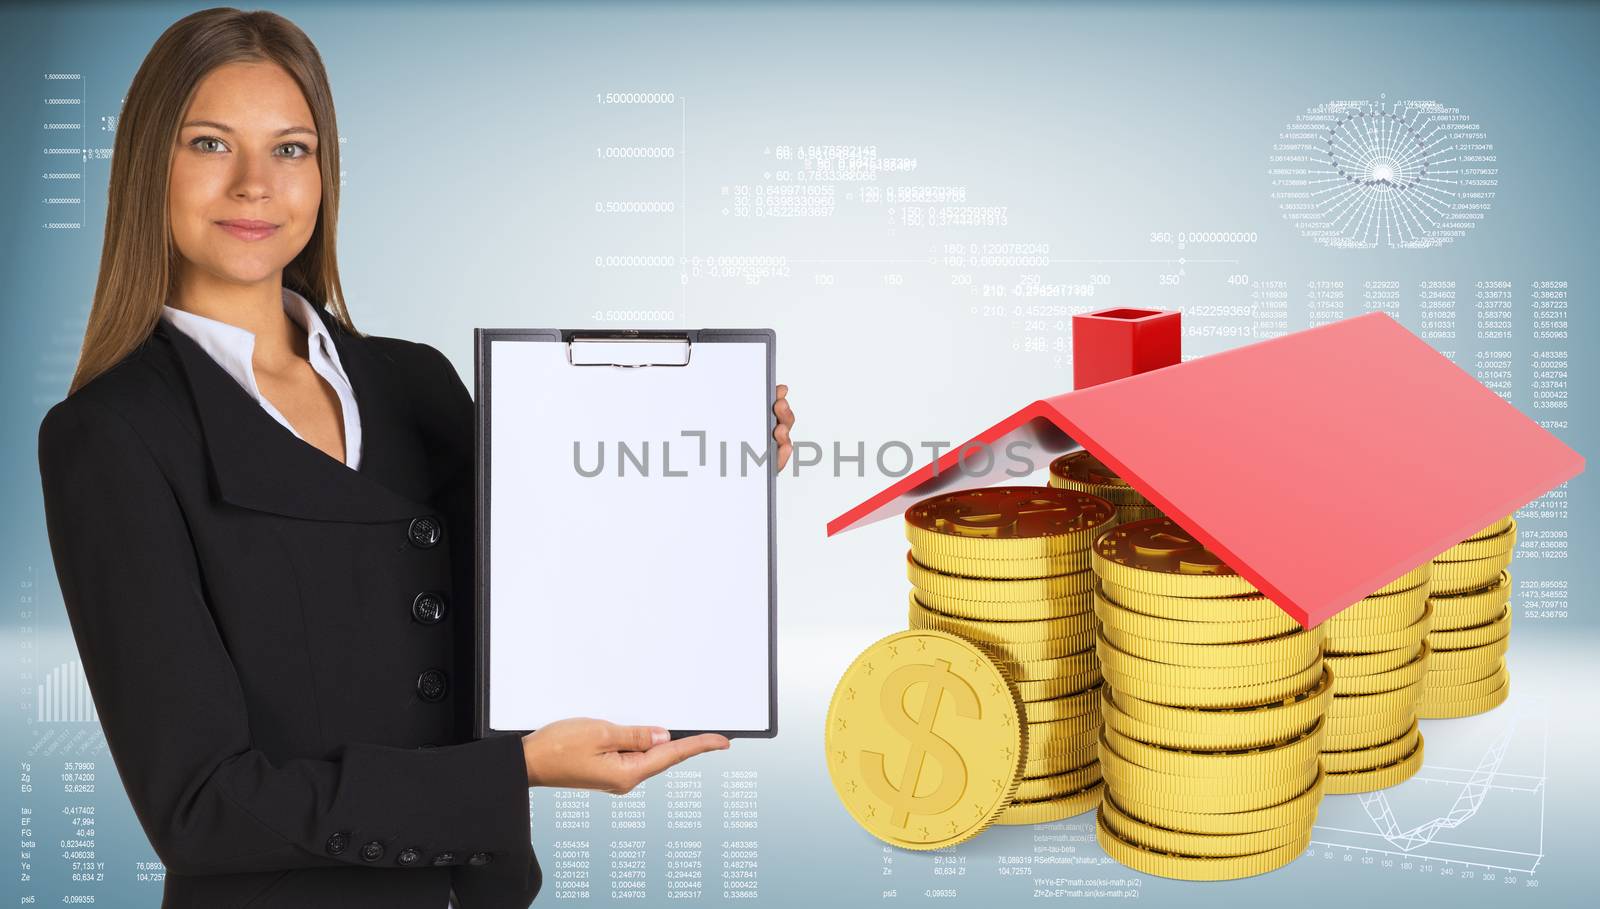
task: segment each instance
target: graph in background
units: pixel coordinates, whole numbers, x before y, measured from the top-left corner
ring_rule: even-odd
[[[81,722],[98,722],[99,717],[94,705],[81,664],[77,659],[53,667],[37,687],[36,712],[36,722],[52,722],[76,723]]]
[[[1498,154],[1480,124],[1458,109],[1435,101],[1390,101],[1384,96],[1377,100],[1326,102],[1299,115],[1280,133],[1270,158],[1273,194],[1283,215],[1306,237],[1333,248],[1426,248],[1445,245],[1464,235],[1484,218],[1497,197],[1500,178]]]
[[[1418,774],[1402,786],[1365,794],[1326,798],[1313,833],[1312,849],[1327,856],[1343,851],[1386,857],[1378,866],[1410,868],[1419,864],[1452,865],[1464,869],[1489,869],[1504,874],[1533,875],[1544,857],[1544,826],[1548,755],[1548,719],[1541,708],[1520,706],[1521,714],[1503,711],[1468,720],[1424,721],[1423,730],[1427,759]]]

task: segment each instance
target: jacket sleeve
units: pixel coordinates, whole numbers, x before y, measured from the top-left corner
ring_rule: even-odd
[[[243,689],[212,616],[185,515],[161,466],[132,425],[116,410],[79,393],[52,407],[39,427],[38,451],[48,536],[64,603],[95,705],[124,788],[156,853],[173,874],[207,874],[346,865],[392,868],[468,863],[475,853],[487,853],[498,874],[526,874],[532,858],[525,764],[519,736],[504,734],[458,745],[415,749],[349,742],[327,759],[271,759],[253,746]]]

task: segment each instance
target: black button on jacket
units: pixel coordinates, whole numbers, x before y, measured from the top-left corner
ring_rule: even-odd
[[[65,607],[111,753],[139,821],[167,870],[162,907],[444,909],[452,888],[463,909],[526,908],[543,880],[531,843],[525,764],[518,735],[471,738],[472,610],[448,608],[436,622],[417,621],[418,593],[470,603],[472,575],[473,404],[449,360],[431,346],[390,338],[353,336],[319,306],[358,399],[363,438],[361,468],[354,471],[281,426],[190,338],[161,321],[140,348],[46,413],[37,439],[48,534]],[[430,696],[419,696],[418,677],[428,672]]]

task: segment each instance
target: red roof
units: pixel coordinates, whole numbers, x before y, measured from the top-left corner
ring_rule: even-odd
[[[1316,624],[1584,470],[1584,458],[1384,313],[1370,313],[1036,401],[828,523],[829,535],[903,512],[910,503],[937,492],[994,484],[1009,463],[1002,456],[987,475],[967,475],[958,462],[980,462],[979,441],[1001,454],[1010,440],[1024,438],[1046,453],[1086,448],[1304,625]]]

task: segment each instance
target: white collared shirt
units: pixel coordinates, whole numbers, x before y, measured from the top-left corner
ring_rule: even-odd
[[[260,392],[253,370],[254,333],[238,326],[165,305],[160,316],[197,343],[275,419],[298,438],[304,439],[275,406]],[[281,291],[284,309],[294,322],[308,331],[308,354],[310,364],[334,389],[340,401],[344,428],[347,466],[354,470],[359,468],[362,447],[360,420],[351,384],[342,366],[333,340],[308,300],[285,286]]]

